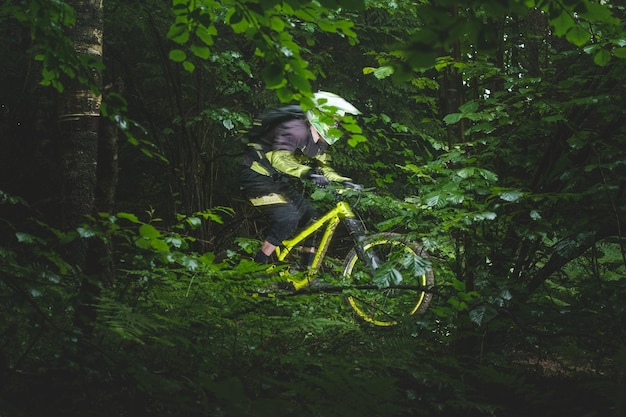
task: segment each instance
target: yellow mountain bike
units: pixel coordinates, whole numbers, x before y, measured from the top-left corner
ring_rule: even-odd
[[[354,242],[354,246],[346,257],[342,268],[341,287],[346,295],[346,300],[358,317],[365,321],[378,326],[394,326],[404,317],[426,311],[433,295],[428,291],[434,284],[434,276],[429,260],[429,255],[421,245],[395,233],[383,233],[367,235],[361,221],[347,202],[340,197],[342,194],[339,189],[336,194],[339,197],[335,207],[291,239],[283,241],[283,245],[276,248],[277,260],[284,262],[288,256],[304,239],[318,231],[323,231],[315,257],[309,270],[304,273],[292,275],[286,274],[286,279],[292,284],[296,291],[301,290],[315,282],[322,263],[338,225],[342,220]]]

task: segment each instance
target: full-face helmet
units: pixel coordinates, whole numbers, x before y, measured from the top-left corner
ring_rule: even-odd
[[[337,118],[345,116],[347,114],[357,115],[361,113],[356,107],[338,95],[328,92],[320,91],[314,94],[314,101],[316,109],[307,111],[307,119],[315,128],[323,139],[330,145],[332,145],[341,138],[341,132],[337,127]]]

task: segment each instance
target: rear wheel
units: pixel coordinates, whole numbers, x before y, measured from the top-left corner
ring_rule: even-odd
[[[374,258],[377,266],[373,268],[358,256],[356,250],[352,249],[345,259],[343,270],[343,283],[352,287],[346,300],[358,317],[365,321],[378,326],[393,326],[405,317],[426,311],[433,296],[428,290],[434,285],[434,275],[426,252],[420,244],[407,240],[397,233],[383,233],[368,237],[361,243],[368,258]]]

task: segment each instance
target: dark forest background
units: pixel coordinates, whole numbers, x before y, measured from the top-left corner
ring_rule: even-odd
[[[626,60],[625,1],[426,1],[328,0],[320,2],[262,0],[84,1],[4,0],[0,5],[0,416],[6,416],[406,416],[626,416],[626,249],[624,241],[626,157]],[[338,93],[362,111],[357,123],[332,150],[334,167],[367,187],[355,205],[370,232],[395,231],[422,242],[432,255],[436,279],[432,307],[388,330],[359,323],[337,293],[321,291],[276,297],[250,297],[259,282],[251,256],[262,241],[265,222],[239,195],[238,160],[246,145],[245,130],[260,111],[283,103],[306,102],[317,89]],[[341,230],[328,262],[340,262],[349,247]],[[331,203],[327,195],[304,184],[322,210]]]

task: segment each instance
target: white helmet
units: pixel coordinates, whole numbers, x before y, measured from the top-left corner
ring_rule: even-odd
[[[324,140],[330,145],[334,144],[341,136],[339,130],[335,128],[335,118],[344,116],[346,113],[355,115],[362,114],[359,110],[350,103],[341,97],[335,94],[328,92],[320,91],[314,94],[314,98],[315,106],[318,111],[309,110],[306,117],[319,133]]]

